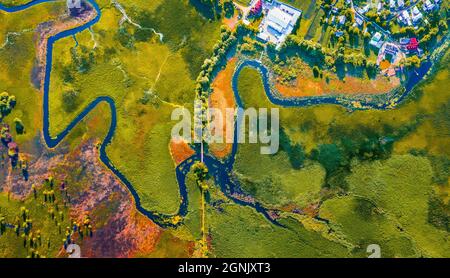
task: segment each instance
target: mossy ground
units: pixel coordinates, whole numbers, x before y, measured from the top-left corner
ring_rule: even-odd
[[[32,227],[31,232],[34,236],[36,243],[38,234],[40,231],[41,239],[40,243],[36,249],[42,257],[56,257],[62,249],[65,229],[71,225],[68,208],[62,205],[63,195],[56,189],[56,200],[59,201],[58,209],[52,204],[43,202],[43,193],[42,189],[38,189],[37,199],[31,196],[23,201],[12,200],[8,197],[8,193],[4,192],[0,194],[0,213],[5,219],[6,223],[14,225],[17,218],[21,220],[21,208],[23,207],[31,211],[29,216],[32,221]],[[26,246],[24,245],[23,228],[17,236],[13,228],[7,228],[6,233],[0,236],[0,257],[4,258],[11,257],[24,257],[31,256],[31,249],[28,238]],[[53,220],[49,212],[52,208],[55,212],[55,217]],[[59,211],[63,214],[63,218],[59,215]]]
[[[281,125],[291,146],[300,145],[305,155],[300,167],[294,167],[289,150],[283,149],[273,156],[259,155],[259,144],[240,144],[233,173],[244,189],[265,205],[278,208],[287,205],[302,207],[320,201],[318,215],[329,222],[285,212],[280,222],[288,228],[276,227],[252,208],[237,205],[228,199],[211,183],[206,216],[211,256],[224,257],[365,257],[367,244],[379,244],[385,257],[448,256],[448,230],[430,221],[430,198],[437,197],[448,205],[449,185],[449,144],[448,89],[449,71],[447,54],[434,75],[413,91],[407,101],[395,109],[383,111],[349,111],[337,105],[324,105],[302,108],[280,108]],[[155,34],[139,34],[138,28],[126,22],[119,26],[122,15],[108,0],[98,1],[102,9],[101,21],[88,30],[76,35],[77,48],[73,36],[60,40],[54,46],[52,75],[50,87],[50,133],[55,135],[64,129],[86,105],[99,96],[112,96],[117,106],[118,119],[116,134],[107,152],[114,164],[130,180],[140,196],[144,208],[165,213],[175,213],[180,202],[173,163],[168,148],[172,124],[170,117],[172,109],[179,106],[192,107],[195,78],[205,57],[209,56],[219,33],[220,23],[202,18],[187,1],[160,0],[147,3],[124,0],[120,2],[134,21],[164,34],[163,44]],[[6,121],[20,116],[28,133],[13,136],[25,150],[31,150],[31,143],[41,127],[41,97],[30,81],[35,52],[31,31],[14,37],[14,44],[1,49],[0,89],[17,96],[18,104]],[[200,190],[188,174],[189,211],[181,228],[165,232],[152,256],[184,257],[190,253],[188,242],[198,241],[200,237]],[[36,26],[28,23],[55,19],[64,8],[64,3],[47,3],[13,15],[0,14],[6,31],[19,31]],[[60,242],[60,236],[47,216],[47,209],[31,198],[23,202],[10,201],[3,192],[0,196],[1,211],[9,220],[23,205],[30,209],[35,224],[51,241]],[[73,147],[86,137],[103,138],[111,121],[109,108],[103,103],[82,123],[73,130],[63,143]],[[246,107],[275,107],[265,96],[258,71],[244,68],[239,79],[239,92]],[[333,168],[321,158],[320,149],[334,144],[339,151],[349,140],[359,152],[342,160]],[[0,248],[2,257],[26,256],[21,240],[9,233],[5,238],[14,247]],[[373,139],[392,140],[391,146],[379,156],[366,150]],[[66,91],[77,91],[75,101],[67,103],[63,96]],[[56,256],[60,246],[52,243],[45,256]],[[111,208],[98,209],[98,218],[104,218]],[[312,6],[295,1],[285,1],[305,9]],[[445,209],[436,222],[445,222]],[[0,43],[5,39],[5,32],[0,32]],[[6,246],[1,237],[0,245]],[[31,20],[21,20],[25,16]]]
[[[129,179],[140,195],[143,208],[168,214],[176,213],[179,205],[179,196],[173,162],[168,149],[171,129],[173,125],[170,117],[173,109],[180,106],[193,107],[195,77],[203,60],[210,51],[219,33],[220,23],[204,19],[185,1],[154,1],[150,6],[128,1],[121,2],[130,17],[145,28],[152,28],[164,34],[163,43],[159,42],[159,37],[151,32],[149,38],[144,41],[137,40],[132,36],[140,29],[127,22],[119,26],[122,15],[117,9],[106,1],[99,1],[99,5],[103,7],[100,22],[92,27],[93,36],[98,45],[95,49],[91,33],[87,30],[75,36],[80,46],[74,48],[75,42],[71,36],[55,43],[50,99],[50,110],[51,134],[57,134],[90,102],[97,97],[105,95],[113,97],[116,103],[118,115],[116,135],[106,151],[116,167]],[[75,65],[73,56],[89,59],[88,71],[78,70],[67,81],[64,70]],[[79,94],[74,109],[67,111],[64,106],[62,92],[75,89]],[[117,42],[119,36],[125,36],[123,40],[119,38],[121,45]],[[205,41],[204,36],[211,38]],[[167,13],[167,17],[160,16]]]
[[[0,19],[2,23],[0,30],[0,91],[6,91],[10,94],[16,96],[17,102],[16,106],[4,121],[10,125],[14,141],[20,145],[21,150],[26,152],[31,150],[33,146],[32,139],[37,136],[42,123],[41,111],[42,109],[42,97],[38,90],[32,83],[32,73],[35,65],[36,47],[34,39],[34,30],[40,22],[56,20],[61,12],[65,10],[65,5],[60,3],[45,3],[18,13],[8,14],[0,11]],[[20,118],[24,125],[26,131],[22,134],[17,134],[13,122],[14,118]],[[27,21],[22,19],[27,17]]]
[[[320,198],[324,201],[319,212],[320,217],[328,219],[335,234],[344,245],[350,243],[351,256],[366,256],[366,247],[373,243],[380,244],[384,257],[428,256],[443,257],[449,252],[446,242],[448,231],[431,223],[429,215],[433,208],[429,204],[436,194],[447,201],[448,192],[448,148],[449,141],[446,136],[450,127],[448,113],[448,90],[439,89],[448,86],[448,52],[432,75],[414,90],[406,101],[395,109],[387,110],[348,111],[341,107],[333,105],[324,105],[297,109],[280,107],[280,124],[292,143],[303,145],[306,159],[303,168],[296,170],[290,165],[288,156],[283,150],[272,156],[259,155],[258,145],[239,144],[235,171],[245,191],[253,193],[258,200],[271,203],[285,201],[294,203],[298,197],[294,194],[286,195],[287,199],[280,198],[280,192],[284,191],[287,184],[295,188],[303,199],[314,200],[321,188]],[[301,177],[301,172],[311,167],[308,159],[316,160],[322,146],[335,145],[344,157],[347,139],[355,143],[354,148],[361,150],[367,148],[366,144],[374,134],[380,139],[392,140],[392,145],[379,156],[372,153],[348,157],[349,162],[341,161],[337,171],[331,171],[325,160],[318,164],[320,171],[308,171],[308,178],[295,178],[289,183],[290,177]],[[260,74],[255,70],[248,68],[243,70],[239,79],[239,91],[245,107],[276,107],[267,99],[260,81]],[[440,223],[445,223],[447,217],[443,208]],[[312,192],[306,191],[309,187],[317,188]],[[271,182],[255,182],[265,179]],[[358,143],[361,135],[363,144]],[[363,214],[369,208],[370,213]]]

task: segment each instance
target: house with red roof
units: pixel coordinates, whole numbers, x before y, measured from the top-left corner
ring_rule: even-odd
[[[408,46],[407,44],[407,49],[410,51],[414,51],[418,49],[419,43],[417,39],[415,38],[411,38],[409,41]]]
[[[250,14],[253,16],[257,16],[261,15],[263,6],[262,1],[263,0],[257,0],[257,1],[253,6],[250,11]]]

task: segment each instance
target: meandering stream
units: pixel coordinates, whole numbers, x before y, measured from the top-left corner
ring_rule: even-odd
[[[162,227],[177,226],[171,221],[175,215],[167,215],[145,209],[141,204],[140,197],[131,183],[114,165],[107,155],[106,148],[111,142],[117,127],[117,113],[114,99],[108,96],[102,96],[95,99],[61,132],[52,138],[50,134],[49,100],[53,50],[54,44],[60,39],[70,36],[74,36],[78,33],[86,30],[98,22],[101,16],[101,11],[97,3],[93,0],[86,0],[96,10],[97,14],[95,18],[81,26],[69,29],[50,37],[47,45],[45,75],[43,91],[43,137],[48,148],[54,148],[65,138],[74,127],[100,103],[106,103],[111,109],[111,120],[110,127],[99,149],[101,161],[126,185],[134,198],[137,210]],[[232,153],[225,161],[221,161],[214,157],[206,151],[204,161],[216,183],[227,197],[235,203],[244,206],[250,206],[263,215],[275,225],[281,225],[272,218],[262,204],[255,201],[245,201],[253,198],[239,198],[235,196],[249,196],[241,190],[240,185],[231,175],[238,146],[236,142],[237,132],[235,132]],[[248,67],[255,68],[261,73],[265,92],[270,101],[275,104],[286,107],[301,107],[322,104],[335,104],[348,106],[348,102],[343,101],[342,97],[330,96],[307,98],[283,98],[271,90],[268,69],[258,61],[248,60],[239,64],[234,73],[232,81],[233,92],[238,106],[244,107],[238,91],[238,78],[243,68]],[[175,169],[181,198],[178,214],[183,217],[188,213],[188,195],[186,185],[186,177],[191,167],[196,161],[200,161],[200,148],[194,147],[196,151],[194,155],[179,164]],[[431,67],[432,62],[425,62],[409,80],[405,87],[407,89],[398,96],[399,103],[423,77]],[[26,4],[14,7],[6,7],[0,4],[0,10],[10,13],[19,12],[39,4],[54,1],[52,0],[34,0]],[[362,103],[365,108],[380,109],[389,109],[388,104],[372,103],[368,101]],[[234,125],[237,131],[237,125],[242,115],[238,115]]]

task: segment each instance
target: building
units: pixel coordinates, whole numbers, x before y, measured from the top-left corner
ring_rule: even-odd
[[[385,52],[385,56],[386,54],[391,56],[394,57],[396,56],[399,50],[394,44],[389,44],[391,43],[387,44],[386,43]]]
[[[382,37],[381,33],[377,32],[376,32],[371,39],[369,43],[371,45],[377,48],[380,48],[383,44]]]
[[[368,4],[363,7],[359,9],[359,11],[361,14],[365,14],[366,13],[370,10],[370,5]]]
[[[403,15],[406,21],[406,24],[410,26],[412,25],[411,17],[408,11],[406,10],[404,10],[403,13]]]
[[[422,57],[424,53],[422,49],[420,47],[419,49],[418,47],[417,52],[418,57]]]
[[[408,12],[409,11],[403,10],[399,15],[397,19],[399,23],[403,24],[404,25],[412,25],[411,17],[410,16]]]
[[[346,19],[345,15],[340,15],[338,19],[339,19],[339,23],[340,25],[344,25],[346,21]]]
[[[357,14],[355,17],[355,22],[359,27],[363,25],[364,21],[362,17],[361,16]]]
[[[423,17],[422,13],[419,10],[415,5],[412,9],[412,19],[414,24],[418,23]]]
[[[415,37],[413,38],[401,38],[399,41],[400,46],[400,50],[406,53],[416,52],[418,53],[422,51],[419,47],[419,41]]]
[[[404,0],[397,0],[397,4],[399,8],[403,8],[404,6]]]
[[[286,38],[293,30],[302,12],[301,11],[286,4],[276,1],[271,2],[263,2],[263,10],[265,11],[265,15],[259,27],[259,33],[257,37],[265,42],[269,42],[274,44],[279,48]]]
[[[381,1],[380,1],[377,6],[377,12],[381,12],[381,11],[383,7],[383,5]]]
[[[410,41],[410,39],[408,38],[401,38],[399,41],[400,47],[402,51],[407,52],[407,47]]]
[[[410,51],[417,51],[418,49],[419,43],[417,39],[415,38],[411,38],[409,41],[408,46],[407,44],[407,49]]]
[[[335,36],[338,37],[344,36],[342,35],[345,33],[342,33],[344,32],[339,30],[335,32]]]
[[[423,7],[425,11],[429,12],[433,10],[435,6],[434,4],[429,1],[431,0],[426,0],[424,3]]]
[[[270,10],[267,16],[268,25],[272,28],[281,33],[285,29],[289,26],[290,21],[290,17],[285,13],[281,10],[277,8],[275,8]]]
[[[261,15],[262,11],[262,0],[257,0],[255,4],[251,7],[250,11],[250,15],[254,16],[258,16]]]
[[[389,4],[390,8],[391,9],[395,9],[396,7],[396,5],[395,0],[390,0]]]
[[[382,45],[382,46],[379,51],[377,59],[377,65],[381,67],[383,73],[389,76],[395,75],[395,68],[404,57],[405,57],[404,54],[397,45],[392,43],[387,42]]]

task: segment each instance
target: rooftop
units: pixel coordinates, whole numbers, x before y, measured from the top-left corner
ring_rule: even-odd
[[[299,10],[283,3],[277,1],[273,1],[272,3],[264,1],[263,4],[263,8],[266,12],[264,17],[259,27],[259,31],[258,38],[264,41],[274,43],[278,48],[283,43],[286,38],[293,30],[296,23],[302,12]]]
[[[268,11],[267,20],[278,25],[282,28],[287,28],[290,22],[291,18],[289,15],[278,8],[274,8]]]

